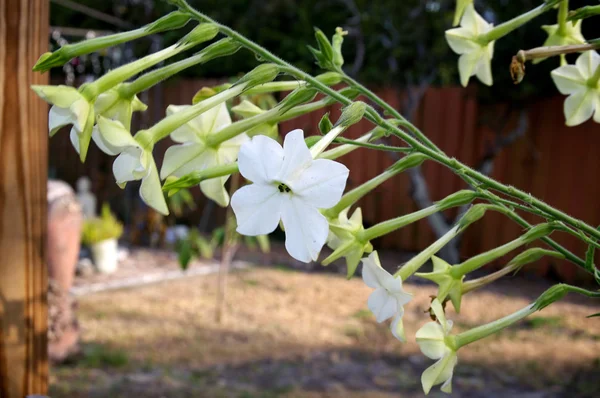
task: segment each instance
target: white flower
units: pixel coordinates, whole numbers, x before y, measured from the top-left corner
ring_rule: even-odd
[[[422,386],[426,395],[428,394],[432,387],[438,384],[442,384],[441,390],[447,393],[451,393],[452,389],[451,385],[454,367],[457,365],[457,355],[455,350],[448,346],[446,339],[452,327],[452,321],[446,320],[444,311],[438,299],[436,299],[431,303],[431,307],[438,322],[429,322],[419,329],[416,334],[416,340],[423,354],[429,358],[439,360],[424,371],[421,378]]]
[[[232,107],[231,111],[245,119],[246,118],[257,116],[266,112],[265,110],[255,105],[247,100],[245,100],[236,106]],[[276,140],[279,135],[277,123],[262,123],[248,130],[246,133],[248,137],[252,137],[256,135],[265,135]]]
[[[70,134],[71,142],[78,153],[84,158],[88,148],[94,122],[94,113],[93,105],[75,88],[62,85],[57,86],[41,85],[36,85],[31,87],[40,97],[52,105],[49,114],[48,124],[49,126],[49,134],[51,137],[63,127],[69,125],[73,125]]]
[[[165,215],[169,213],[162,189],[157,168],[152,155],[152,148],[144,145],[133,137],[127,129],[119,121],[98,117],[98,123],[99,133],[98,138],[102,141],[102,145],[108,154],[118,155],[113,164],[113,173],[118,184],[122,189],[128,181],[141,180],[140,195],[144,202],[159,212]]]
[[[493,25],[485,21],[475,10],[473,4],[468,4],[461,19],[460,24],[461,27],[448,30],[445,33],[446,40],[451,48],[455,53],[460,54],[459,61],[459,71],[461,84],[466,87],[471,76],[476,75],[481,82],[489,86],[493,84],[491,68],[491,60],[493,56],[494,46],[494,40],[487,43],[480,41],[480,35],[487,33],[492,29]]]
[[[577,58],[575,65],[564,65],[552,71],[551,74],[553,80],[559,91],[563,94],[568,96],[564,104],[564,113],[567,126],[573,126],[581,124],[593,116],[594,121],[600,123],[600,91],[598,87],[598,82],[591,81],[593,76],[600,64],[600,55],[595,51],[586,51]]]
[[[335,161],[322,159],[314,160],[304,140],[303,131],[298,129],[288,133],[285,138],[283,148],[273,139],[260,135],[254,137],[240,148],[238,163],[240,173],[254,184],[245,186],[235,192],[230,203],[237,218],[237,230],[240,234],[254,236],[267,234],[275,230],[281,219],[286,235],[285,247],[291,256],[300,261],[307,262],[316,260],[327,238],[329,230],[327,219],[317,209],[332,207],[339,201],[344,190],[349,171],[345,166]]]
[[[232,123],[226,104],[222,103],[211,108],[172,132],[171,137],[174,141],[182,144],[171,146],[166,152],[160,174],[162,180],[171,175],[180,177],[189,173],[235,162],[241,145],[248,140],[247,134],[243,133],[222,143],[215,147],[208,146],[205,141],[208,136],[216,133]],[[224,207],[229,204],[229,196],[224,186],[229,176],[224,176],[200,182],[200,188],[207,197]],[[167,108],[167,114],[171,115],[189,108],[191,106],[176,106],[172,105]]]
[[[473,0],[456,0],[455,11],[453,22],[453,26],[457,26],[459,23],[463,15],[465,10],[468,5],[473,4]]]
[[[119,90],[119,85],[99,95],[94,104],[94,108],[96,115],[104,117],[121,122],[126,129],[130,129],[132,114],[135,111],[145,111],[148,107],[135,95],[130,98],[124,98],[120,95]]]
[[[403,306],[407,304],[412,298],[411,294],[404,292],[401,278],[396,278],[384,269],[382,268],[376,250],[366,258],[362,259],[363,266],[362,273],[364,284],[376,290],[368,297],[368,306],[371,311],[376,317],[377,322],[382,322],[390,318],[395,316],[391,326],[392,331],[395,337],[402,341],[405,341],[402,323],[402,319],[404,312]]]

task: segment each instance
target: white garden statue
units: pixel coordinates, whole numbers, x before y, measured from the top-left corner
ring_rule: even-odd
[[[77,197],[81,205],[83,214],[85,218],[92,218],[96,216],[96,205],[97,201],[95,195],[90,191],[91,186],[91,182],[88,177],[82,176],[77,181]]]

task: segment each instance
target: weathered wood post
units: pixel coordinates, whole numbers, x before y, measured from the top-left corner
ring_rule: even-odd
[[[47,84],[48,76],[32,72],[32,67],[40,55],[48,50],[49,0],[0,0],[0,398],[22,398],[29,394],[46,394],[48,382],[47,339],[47,308],[46,304],[47,276],[45,256],[46,222],[47,156],[47,104],[37,97],[29,87],[33,84]]]

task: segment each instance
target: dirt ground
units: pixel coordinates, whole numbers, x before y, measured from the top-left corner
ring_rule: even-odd
[[[386,323],[377,324],[365,305],[370,291],[358,277],[349,281],[340,275],[296,272],[284,267],[237,270],[228,279],[225,316],[221,323],[215,322],[217,275],[197,277],[131,289],[93,294],[79,298],[79,314],[83,332],[83,354],[72,363],[51,368],[51,397],[232,397],[236,398],[317,397],[421,397],[420,373],[433,362],[420,353],[413,334],[427,320],[428,297],[436,292],[432,285],[408,284],[407,289],[416,296],[406,309],[405,326],[409,341],[403,345],[393,338]],[[600,318],[585,318],[600,311],[598,304],[574,298],[548,307],[517,326],[460,350],[453,383],[455,397],[600,397]],[[464,298],[462,314],[456,315],[450,310],[447,316],[455,321],[455,331],[461,331],[501,317],[523,307],[548,286],[544,284],[514,277],[486,291],[473,292]],[[434,387],[429,396],[446,396]]]

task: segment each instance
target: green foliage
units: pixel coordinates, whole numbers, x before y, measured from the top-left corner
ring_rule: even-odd
[[[169,209],[175,216],[180,217],[182,216],[186,208],[193,211],[196,207],[194,199],[192,193],[187,189],[181,189],[172,195],[171,195],[166,198],[168,207]]]
[[[101,216],[85,220],[82,229],[82,243],[86,245],[91,245],[109,239],[117,239],[123,234],[123,226],[111,212],[108,204],[104,204],[102,207]]]

